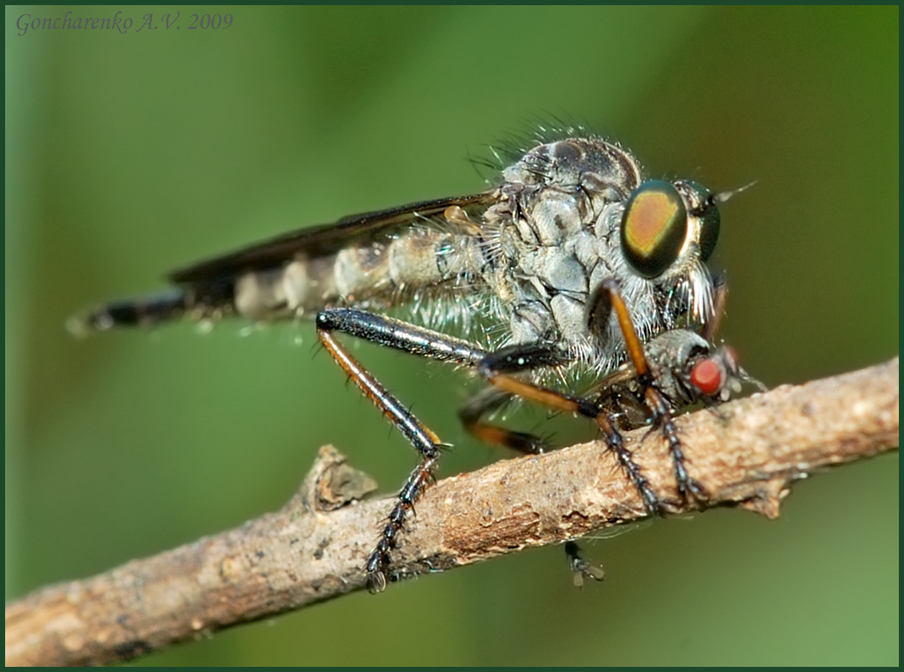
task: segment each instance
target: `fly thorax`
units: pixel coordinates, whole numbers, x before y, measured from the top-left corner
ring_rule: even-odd
[[[595,306],[588,305],[604,281],[615,279],[642,340],[681,325],[705,326],[712,316],[712,282],[704,265],[716,242],[719,225],[717,198],[696,182],[643,180],[639,165],[629,153],[599,138],[561,140],[535,147],[504,171],[499,203],[486,213],[501,257],[500,267],[504,272],[495,285],[498,295],[515,303],[511,321],[514,342],[526,342],[538,338],[559,342],[578,358],[602,370],[625,357],[624,340],[615,319],[599,321]]]
[[[639,168],[629,155],[610,143],[597,139],[570,139],[534,147],[504,173],[505,181],[500,189],[503,200],[495,216],[499,219],[498,246],[505,259],[506,275],[504,284],[516,307],[511,316],[513,342],[555,340],[574,350],[587,350],[594,338],[587,327],[587,301],[593,272],[606,274],[606,264],[600,262],[607,249],[595,230],[599,219],[614,204],[624,200],[639,178]]]
[[[588,289],[589,268],[582,263],[582,257],[593,256],[586,251],[593,246],[585,224],[587,213],[584,203],[572,193],[566,193],[555,188],[543,189],[543,198],[531,199],[517,210],[520,215],[500,232],[500,245],[505,258],[506,277],[504,284],[516,307],[511,319],[514,342],[528,342],[540,340],[560,340],[560,336],[580,331]]]
[[[572,138],[537,146],[530,150],[518,161],[503,172],[504,182],[503,189],[510,187],[512,191],[523,191],[528,199],[532,190],[558,186],[564,191],[578,190],[591,199],[598,197],[608,202],[624,199],[640,181],[640,168],[636,161],[625,151],[613,144],[597,138]]]

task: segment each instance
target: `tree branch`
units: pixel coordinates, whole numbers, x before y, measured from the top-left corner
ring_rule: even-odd
[[[282,510],[251,521],[240,527],[146,559],[133,561],[93,578],[46,587],[6,607],[6,665],[80,665],[119,662],[226,627],[266,617],[364,588],[363,565],[394,499],[357,500],[376,487],[370,478],[348,466],[336,449],[326,447],[297,493]],[[677,419],[691,472],[711,493],[711,504],[737,504],[774,518],[792,482],[832,465],[870,456],[898,447],[898,358],[882,365],[796,387],[787,386]],[[417,505],[417,518],[393,556],[398,576],[465,565],[530,546],[557,543],[595,530],[645,517],[642,501],[602,442],[593,442],[541,455],[501,461],[478,471],[448,478],[429,489]],[[627,433],[627,440],[654,489],[676,514],[691,509],[678,501],[669,451],[657,434],[641,442],[645,429]]]

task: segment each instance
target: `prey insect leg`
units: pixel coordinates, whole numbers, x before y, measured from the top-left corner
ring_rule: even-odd
[[[637,334],[617,282],[613,280],[608,280],[602,283],[594,299],[592,313],[599,315],[614,311],[624,338],[629,356],[636,373],[637,380],[642,389],[644,401],[651,413],[654,426],[660,428],[669,446],[673,461],[678,490],[682,500],[687,501],[688,494],[701,501],[707,500],[707,495],[702,485],[688,474],[685,463],[685,459],[677,429],[672,418],[668,400],[658,388],[644,352],[643,344]]]

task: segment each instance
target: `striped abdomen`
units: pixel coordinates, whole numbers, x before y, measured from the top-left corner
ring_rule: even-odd
[[[467,276],[468,269],[479,269],[482,265],[478,238],[470,234],[443,232],[425,226],[406,230],[403,236],[374,240],[330,254],[310,257],[301,252],[292,259],[276,267],[256,269],[190,283],[173,290],[136,299],[109,303],[70,321],[70,330],[79,333],[94,330],[105,330],[118,326],[149,325],[186,316],[198,319],[215,319],[234,314],[254,320],[271,320],[300,316],[333,305],[386,306],[403,300],[419,289],[450,287]]]

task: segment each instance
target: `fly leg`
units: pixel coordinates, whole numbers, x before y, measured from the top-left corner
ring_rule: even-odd
[[[623,438],[606,411],[601,409],[596,401],[560,392],[516,378],[510,374],[542,367],[556,366],[566,361],[566,355],[554,346],[539,344],[525,344],[505,347],[487,355],[477,366],[478,373],[498,389],[567,413],[583,415],[596,421],[608,446],[642,497],[646,508],[652,515],[660,515],[664,513],[661,502],[624,443]]]
[[[490,354],[479,363],[477,371],[499,390],[531,400],[562,411],[584,415],[596,421],[608,446],[642,497],[646,509],[653,515],[665,514],[661,502],[624,443],[623,438],[606,411],[601,409],[595,401],[568,395],[517,379],[508,374],[517,371],[562,363],[564,354],[553,347],[541,345],[509,346]],[[582,586],[585,578],[601,581],[604,575],[602,568],[593,565],[581,557],[580,547],[574,540],[565,543],[565,554],[573,573],[575,586]]]
[[[413,506],[415,500],[432,479],[434,470],[439,456],[440,440],[434,433],[422,424],[390,394],[344,349],[336,342],[330,331],[319,327],[318,334],[321,342],[334,359],[361,390],[402,432],[414,446],[421,457],[421,461],[410,475],[400,493],[379,541],[367,562],[366,569],[369,585],[372,592],[381,592],[386,586],[385,569],[389,562],[389,555],[396,542],[396,538]]]
[[[422,356],[472,367],[498,390],[509,395],[516,395],[564,412],[583,415],[595,420],[601,429],[607,443],[643,498],[646,508],[653,514],[663,514],[661,503],[627,449],[621,436],[606,413],[600,410],[596,401],[569,395],[520,380],[509,374],[560,365],[568,361],[568,355],[553,345],[537,343],[510,346],[488,353],[464,340],[452,338],[424,328],[357,309],[335,308],[325,310],[317,316],[317,326],[320,337],[331,353],[361,388],[406,435],[419,452],[423,450],[405,428],[405,422],[416,421],[401,405],[398,414],[389,410],[378,395],[371,393],[362,381],[373,379],[362,369],[361,379],[352,373],[335,352],[339,347],[328,333],[336,330],[379,344]],[[397,401],[380,388],[382,394],[398,406]],[[344,358],[354,362],[348,354],[340,350]]]
[[[548,447],[547,443],[541,438],[529,433],[514,431],[485,422],[482,418],[501,407],[510,400],[513,396],[493,387],[488,387],[471,397],[458,412],[460,420],[467,431],[486,443],[506,447],[527,454],[539,454],[544,452]]]
[[[378,316],[359,310],[338,308],[325,310],[318,314],[316,322],[320,341],[333,358],[361,390],[405,436],[418,452],[421,459],[401,490],[378,542],[366,564],[366,571],[371,592],[380,592],[385,588],[391,551],[396,547],[398,536],[416,500],[432,481],[442,444],[437,436],[425,426],[356,361],[335,339],[332,332],[338,331],[418,355],[472,365],[485,355],[482,351],[461,340],[447,338],[433,332],[398,321]]]
[[[689,475],[686,468],[685,459],[677,429],[671,416],[671,405],[658,387],[645,355],[643,345],[637,334],[617,282],[613,280],[608,280],[602,283],[592,303],[591,318],[601,324],[608,320],[608,315],[614,311],[624,338],[629,356],[635,370],[637,380],[642,389],[644,401],[651,413],[654,426],[660,428],[668,444],[673,460],[675,473],[679,494],[684,502],[690,496],[699,501],[705,501],[709,498],[703,486]]]
[[[361,390],[402,432],[421,455],[421,461],[409,477],[399,494],[399,500],[393,509],[379,541],[367,563],[368,578],[373,591],[381,591],[387,583],[386,573],[391,552],[416,500],[432,480],[441,445],[438,437],[423,425],[373,378],[334,338],[332,332],[338,331],[375,343],[425,357],[472,367],[504,395],[516,395],[561,411],[583,415],[597,421],[607,443],[641,495],[647,509],[654,514],[663,514],[662,506],[611,420],[595,401],[565,394],[518,379],[510,374],[543,367],[553,367],[566,362],[568,355],[551,344],[530,344],[511,346],[489,353],[467,342],[397,320],[350,308],[331,308],[318,313],[316,323],[320,340],[331,355]]]

